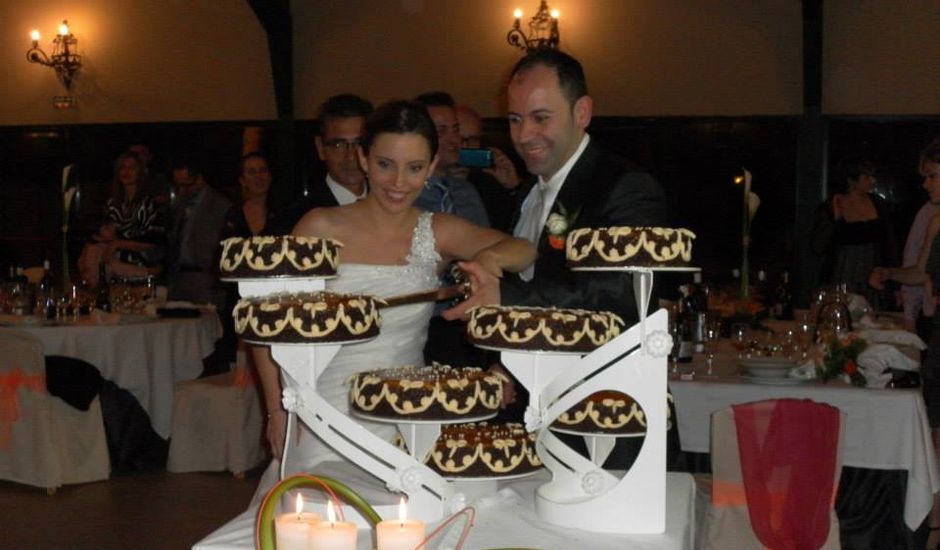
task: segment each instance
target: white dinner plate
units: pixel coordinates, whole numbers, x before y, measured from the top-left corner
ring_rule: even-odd
[[[773,385],[786,386],[799,385],[808,382],[808,379],[791,377],[773,377],[751,376],[743,374],[738,377],[751,383],[766,385]]]
[[[775,378],[786,377],[791,369],[797,367],[797,361],[789,358],[765,357],[742,358],[738,364],[745,370],[748,375],[756,377],[768,377]]]

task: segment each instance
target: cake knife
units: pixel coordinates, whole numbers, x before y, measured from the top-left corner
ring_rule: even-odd
[[[468,289],[466,284],[455,285],[431,290],[399,295],[379,300],[377,304],[379,308],[387,308],[410,304],[432,301],[434,302],[457,297],[465,298]]]

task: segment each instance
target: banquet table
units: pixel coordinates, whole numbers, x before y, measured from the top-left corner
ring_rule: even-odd
[[[694,508],[695,484],[690,474],[677,472],[667,473],[666,488],[666,531],[662,534],[622,535],[594,533],[552,525],[540,520],[534,513],[534,490],[549,479],[547,470],[535,476],[504,482],[496,495],[485,497],[473,504],[476,513],[475,524],[463,548],[467,550],[478,550],[494,548],[537,548],[547,550],[566,550],[574,548],[597,550],[620,550],[627,548],[638,550],[680,549],[692,550],[694,541]],[[194,550],[249,550],[254,548],[254,523],[257,509],[250,508],[194,546]],[[427,546],[428,550],[439,550],[456,547],[463,521],[457,521],[456,526],[435,539]],[[369,531],[359,530],[357,550],[372,550],[373,541]],[[428,533],[435,527],[429,526]]]
[[[218,315],[213,311],[203,311],[199,317],[180,319],[149,318],[142,316],[114,316],[105,321],[86,318],[77,322],[48,325],[17,324],[11,328],[35,335],[42,343],[44,354],[65,356],[80,359],[97,367],[102,377],[129,391],[148,414],[154,431],[163,438],[169,438],[172,419],[174,387],[177,382],[198,378],[203,369],[202,359],[212,353],[215,341],[222,335],[222,327]]]
[[[739,376],[737,372],[737,359],[732,354],[722,354],[716,359],[715,378],[702,377],[707,370],[699,358],[694,364],[697,379],[672,379],[668,384],[674,396],[680,441],[683,452],[710,453],[710,418],[712,413],[735,404],[767,399],[786,398],[810,399],[837,407],[846,415],[844,430],[843,465],[878,470],[906,470],[908,474],[903,514],[906,525],[915,531],[931,510],[934,492],[940,491],[940,473],[931,440],[931,433],[920,389],[888,389],[855,387],[839,381],[831,381],[826,384],[813,380],[787,385],[768,385],[754,383]]]

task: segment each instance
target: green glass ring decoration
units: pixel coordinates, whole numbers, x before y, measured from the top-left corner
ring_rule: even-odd
[[[326,491],[333,500],[339,498],[355,508],[374,526],[382,519],[374,509],[359,495],[343,483],[331,478],[305,474],[296,474],[281,481],[268,492],[261,504],[257,513],[255,531],[256,535],[255,544],[256,550],[275,550],[274,523],[274,515],[278,500],[288,490],[301,486],[312,486]]]

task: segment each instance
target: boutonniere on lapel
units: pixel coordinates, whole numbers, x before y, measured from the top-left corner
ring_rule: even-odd
[[[567,235],[580,213],[580,208],[570,215],[562,203],[556,202],[557,211],[551,213],[547,219],[545,226],[547,233],[548,244],[553,248],[557,250],[564,250]]]

